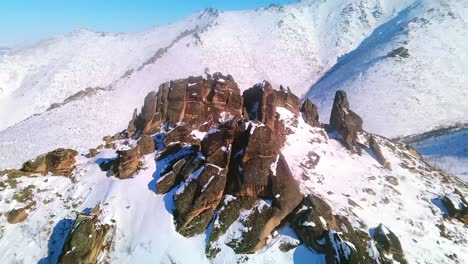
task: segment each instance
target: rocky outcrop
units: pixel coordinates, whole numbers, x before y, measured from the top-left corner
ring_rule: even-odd
[[[391,168],[390,164],[387,160],[382,153],[381,147],[380,146],[374,135],[370,135],[369,140],[369,146],[377,158],[377,159],[381,165],[385,168],[390,170]]]
[[[255,120],[273,128],[276,115],[276,107],[284,107],[297,115],[301,107],[299,98],[291,92],[289,88],[285,89],[281,85],[280,90],[274,90],[269,82],[264,81],[263,83],[257,84],[251,88],[248,89],[243,92],[244,108],[244,116],[251,120]]]
[[[154,140],[151,136],[145,135],[143,135],[139,140],[137,144],[139,148],[139,151],[141,155],[146,155],[154,152],[155,150],[155,144]]]
[[[77,217],[73,226],[67,237],[60,256],[59,259],[59,263],[68,264],[74,264],[97,263],[98,258],[107,250],[109,249],[111,241],[111,226],[102,223],[98,220],[99,208],[95,207],[92,212],[86,213],[80,213]]]
[[[373,230],[373,234],[372,236],[376,243],[376,245],[382,259],[387,260],[385,263],[388,262],[387,256],[391,256],[391,258],[399,263],[405,264],[408,263],[405,258],[400,242],[397,236],[389,229],[382,224],[380,224]]]
[[[27,219],[28,215],[26,211],[26,208],[21,208],[17,209],[13,209],[7,213],[7,222],[11,224],[15,224],[23,221]]]
[[[455,189],[454,193],[448,194],[442,197],[441,200],[442,203],[446,209],[449,218],[454,218],[462,222],[466,225],[468,225],[468,203],[464,196],[463,197],[462,193]]]
[[[139,146],[126,150],[121,150],[117,151],[118,155],[117,162],[118,166],[117,167],[118,177],[121,179],[125,179],[131,176],[138,170],[141,156],[139,148]]]
[[[33,160],[28,161],[23,164],[21,170],[27,172],[45,174],[49,173],[58,174],[67,174],[71,172],[74,168],[76,160],[75,158],[78,153],[77,151],[70,149],[66,149],[60,148],[46,154],[38,156]]]
[[[357,143],[357,133],[362,131],[363,122],[360,116],[350,110],[348,101],[347,96],[345,92],[338,90],[335,95],[333,106],[330,118],[330,126],[337,130],[343,138],[344,143],[347,148],[351,151],[360,154],[361,150]]]
[[[227,116],[241,116],[242,112],[242,98],[240,95],[240,90],[231,75],[225,76],[217,72],[213,77],[209,76],[205,79],[201,76],[177,80],[165,83],[160,86],[158,92],[151,92],[146,97],[140,114],[129,127],[135,127],[144,134],[154,134],[162,129],[167,130],[182,122],[188,125],[193,129],[198,129],[206,131],[217,124]]]
[[[303,103],[300,110],[303,115],[304,119],[305,122],[311,126],[316,127],[320,127],[321,125],[319,121],[319,118],[318,109],[316,105],[312,103],[311,99],[306,99]]]
[[[174,198],[175,208],[174,214],[176,221],[176,230],[184,236],[192,236],[200,233],[205,230],[212,218],[215,211],[223,196],[226,183],[227,171],[231,153],[231,146],[237,126],[237,119],[232,119],[220,125],[216,129],[210,130],[201,143],[201,153],[205,158],[205,165],[199,169],[199,173],[196,177],[192,174],[184,183],[183,191],[178,192]],[[196,162],[195,158],[192,162]]]
[[[319,197],[314,195],[310,195],[305,197],[288,218],[291,225],[296,233],[302,241],[317,252],[325,254],[327,263],[371,263],[371,259],[366,251],[367,237],[362,238],[345,217],[333,215],[331,207]]]

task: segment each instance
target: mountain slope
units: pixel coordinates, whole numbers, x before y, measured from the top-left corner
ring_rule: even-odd
[[[43,112],[53,103],[60,103],[66,98],[89,87],[107,87],[129,71],[141,65],[159,50],[168,47],[176,39],[195,30],[200,30],[206,27],[215,16],[206,12],[194,15],[176,23],[154,28],[144,32],[133,34],[117,34],[93,32],[85,29],[72,32],[68,34],[43,41],[29,48],[8,53],[0,57],[0,121],[0,131],[35,114]]]
[[[466,77],[468,53],[467,39],[468,35],[467,18],[468,4],[464,1],[417,1],[402,11],[395,17],[379,27],[354,50],[340,59],[318,82],[313,85],[307,95],[324,111],[321,117],[324,121],[328,119],[330,107],[335,91],[341,89],[355,94],[352,103],[367,121],[366,128],[371,131],[391,137],[403,136],[425,132],[437,128],[466,122],[468,117],[468,92],[466,88],[468,81]]]
[[[109,146],[93,157],[88,156],[88,151],[79,153],[72,173],[49,173],[45,175],[18,175],[19,171],[10,171],[1,177],[0,208],[5,218],[13,208],[26,207],[27,217],[17,224],[0,221],[0,246],[2,263],[28,262],[55,263],[60,254],[66,237],[74,223],[76,212],[88,212],[98,204],[101,210],[97,221],[112,226],[112,244],[105,247],[101,260],[110,262],[169,263],[224,263],[228,261],[246,263],[311,263],[325,263],[326,254],[309,249],[297,229],[321,225],[337,239],[335,246],[339,246],[348,258],[358,245],[345,239],[345,233],[359,232],[360,236],[369,238],[363,253],[374,259],[404,257],[408,262],[451,263],[468,259],[466,225],[451,214],[442,199],[453,200],[453,206],[463,208],[463,197],[468,195],[467,184],[426,164],[416,153],[406,146],[363,131],[358,131],[356,148],[362,148],[361,155],[350,150],[333,123],[325,128],[309,126],[298,111],[300,104],[287,90],[273,92],[266,82],[252,87],[266,94],[244,94],[242,103],[231,111],[218,113],[215,109],[226,109],[237,104],[225,96],[227,90],[236,93],[236,87],[229,77],[211,80],[192,78],[160,86],[173,89],[166,94],[169,101],[161,100],[168,108],[165,119],[154,101],[146,99],[140,115],[131,121],[136,126],[117,134],[128,138],[110,140],[120,152]],[[256,150],[274,148],[261,143],[264,137],[253,139],[265,129],[274,129],[266,136],[274,142],[284,142],[280,152],[299,188],[295,190],[284,182],[279,182],[281,195],[265,194],[263,198],[256,197],[256,203],[251,210],[239,210],[239,215],[213,243],[219,250],[211,261],[204,252],[215,226],[223,207],[235,200],[250,197],[252,189],[247,188],[247,193],[238,192],[227,185],[221,188],[220,206],[216,206],[207,229],[202,225],[203,220],[193,221],[203,227],[198,235],[182,236],[176,211],[181,205],[177,197],[191,192],[190,184],[202,178],[199,169],[192,171],[187,178],[162,194],[160,183],[168,178],[187,149],[175,147],[180,143],[192,150],[193,144],[202,146],[196,153],[204,158],[207,167],[223,163],[223,155],[204,154],[214,146],[231,157],[231,163],[240,155],[247,159],[257,157]],[[255,254],[235,254],[236,241],[255,226],[262,226],[255,222],[250,227],[246,220],[257,212],[276,206],[290,195],[315,195],[331,208],[321,204],[319,220],[311,222],[301,221],[299,227],[288,218],[267,236],[265,243]],[[129,178],[123,179],[123,171],[131,167],[119,165],[117,175],[111,176],[113,168],[104,168],[104,164],[117,158],[122,162],[123,152],[141,148],[140,141],[148,134],[152,134],[152,151],[136,159],[141,169],[135,168]],[[401,243],[402,252],[383,255],[376,238],[377,229],[388,235],[393,233]],[[206,115],[207,119],[194,120],[189,116],[190,123],[182,124],[191,103],[190,94],[213,110],[213,115]],[[202,195],[224,177],[214,173],[198,192],[207,200],[212,198]],[[249,99],[269,98],[270,93],[284,95],[259,107],[248,103]],[[277,158],[266,169],[273,172],[269,177],[275,182],[281,176],[278,169],[282,164]],[[237,118],[239,123],[238,132],[217,135]],[[212,83],[213,93],[204,93],[201,98],[190,89],[205,89],[205,82]],[[237,143],[242,145],[243,132],[249,136],[246,149],[235,153]],[[181,88],[188,97],[172,97],[168,93],[176,93]],[[184,126],[188,126],[193,137],[184,137]],[[308,208],[300,204],[292,216]],[[330,238],[324,237],[315,243],[327,244]],[[349,219],[350,227],[345,222],[334,223],[343,217]],[[257,169],[247,166],[248,160],[239,171]],[[383,166],[378,151],[390,165]],[[153,94],[158,100],[165,95],[161,92]],[[333,228],[342,228],[341,234],[333,233]],[[151,128],[162,129],[158,134],[151,132]],[[208,123],[208,127],[206,132],[199,131]],[[195,203],[190,210],[199,211]],[[237,163],[228,168],[237,170]],[[381,222],[387,227],[378,229]],[[244,132],[241,124],[249,127]],[[156,122],[167,120],[166,124]],[[198,130],[191,130],[195,124]],[[237,127],[229,125],[228,130]],[[178,108],[183,114],[177,115]],[[272,115],[276,121],[269,120]]]
[[[169,27],[156,28],[156,36],[164,35],[164,41],[172,43],[162,52],[150,53],[145,50],[142,54],[150,54],[125,77],[112,80],[111,86],[104,86],[105,90],[32,117],[0,133],[0,168],[15,167],[22,161],[19,157],[31,158],[60,146],[82,149],[90,148],[99,142],[102,134],[109,134],[126,127],[127,120],[147,92],[154,89],[154,85],[182,76],[195,75],[205,71],[222,71],[234,74],[242,90],[252,85],[251,80],[267,79],[274,84],[288,84],[295,93],[301,94],[328,69],[333,66],[337,58],[355,48],[373,29],[392,17],[408,3],[404,1],[394,2],[376,0],[374,1],[329,1],[325,2],[307,1],[295,4],[252,11],[220,12],[208,10],[204,13],[207,18],[197,22],[208,26],[180,37]],[[59,103],[67,96],[53,96],[57,91],[47,79],[42,79],[35,92],[31,93],[22,92],[18,99],[3,99],[11,103],[2,104],[2,124],[19,122],[21,119],[8,111],[13,103],[19,109],[17,113],[25,116],[44,110],[52,103]],[[111,79],[122,75],[130,66],[124,65],[120,71],[110,67],[106,67],[111,73],[98,71],[99,75],[107,75],[102,80]],[[74,91],[82,90],[88,86],[105,85],[105,82],[89,82],[84,78],[69,88]],[[176,24],[179,32],[195,27],[189,20]],[[87,76],[89,71],[78,66],[73,66],[79,76]],[[38,109],[31,110],[38,102],[36,92],[45,98]],[[132,58],[134,52],[126,54],[124,48],[122,52]],[[122,38],[133,38],[130,36],[118,35]]]

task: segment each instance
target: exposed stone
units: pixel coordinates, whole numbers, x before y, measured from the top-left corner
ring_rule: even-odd
[[[21,208],[17,209],[13,209],[7,213],[7,222],[11,224],[15,224],[24,221],[28,216],[28,215],[26,211],[26,208]]]
[[[457,219],[462,222],[466,225],[468,225],[468,203],[461,193],[457,190],[456,189],[454,193],[443,196],[441,200],[442,203],[446,209],[449,217]]]
[[[391,255],[393,259],[400,263],[404,264],[408,263],[405,258],[400,242],[397,236],[389,229],[382,224],[379,224],[373,231],[373,239],[375,240],[377,248],[379,251],[381,256],[386,256]]]
[[[133,175],[138,169],[141,156],[139,151],[139,147],[137,146],[131,149],[117,151],[118,155],[118,177],[121,179],[125,179]]]
[[[306,99],[303,103],[301,109],[305,122],[311,126],[318,127],[322,126],[321,125],[319,121],[319,118],[318,109],[316,105],[312,103],[311,99]]]
[[[163,142],[165,146],[167,146],[174,143],[180,142],[184,144],[201,144],[195,140],[191,134],[192,132],[192,128],[186,124],[184,123],[183,123],[176,126],[168,132],[165,135],[164,141]]]
[[[176,220],[176,230],[181,234],[187,237],[190,237],[204,232],[212,218],[213,214],[223,195],[224,188],[226,181],[226,171],[207,163],[198,177],[189,182],[184,191],[178,194],[174,198],[175,207],[174,216]]]
[[[146,155],[154,152],[155,150],[155,144],[154,140],[151,136],[145,135],[144,135],[139,139],[138,143],[139,149],[141,155]]]
[[[60,256],[59,259],[59,263],[68,264],[76,264],[97,263],[100,256],[109,248],[111,240],[111,226],[100,223],[98,219],[99,209],[89,213],[80,213],[77,217],[73,226],[67,237]]]
[[[357,133],[362,131],[363,122],[360,116],[355,113],[349,109],[349,104],[346,93],[344,91],[338,90],[335,95],[333,106],[330,118],[330,125],[334,128],[340,133],[343,138],[345,146],[353,152],[360,154],[361,150],[357,143]]]
[[[159,194],[164,194],[170,191],[170,189],[174,186],[177,174],[177,173],[173,171],[169,171],[169,172],[160,177],[156,183],[156,188],[157,186],[156,193]]]
[[[311,195],[305,197],[288,218],[291,225],[296,233],[302,241],[317,252],[325,254],[327,263],[371,263],[371,259],[366,250],[366,244],[370,237],[361,238],[349,222],[345,217],[333,215],[331,207],[323,200],[317,196]]]
[[[45,174],[49,172],[55,174],[66,174],[71,172],[74,168],[76,160],[75,158],[78,153],[77,151],[70,149],[66,149],[60,148],[43,155],[39,155],[36,159],[28,161],[24,163],[21,170],[27,172],[38,173]]]
[[[103,141],[107,144],[108,144],[113,140],[111,136],[109,135],[103,137]]]
[[[264,227],[271,218],[274,210],[266,204],[258,205],[252,209],[252,212],[244,219],[239,220],[243,226],[242,230],[237,230],[243,234],[240,237],[232,240],[227,243],[226,244],[233,249],[236,254],[242,254],[255,253],[258,249],[258,244],[263,244],[262,240],[262,235]]]
[[[166,130],[173,127],[182,122],[192,129],[206,130],[222,122],[223,118],[227,116],[241,116],[242,112],[242,98],[240,95],[240,90],[231,76],[227,76],[217,73],[211,78],[204,79],[200,76],[177,80],[162,84],[159,88],[158,92],[151,92],[145,99],[145,103],[140,114],[137,129],[143,131],[144,134],[151,134],[157,132],[161,127]]]
[[[265,81],[265,82],[256,85],[244,91],[243,93],[245,112],[244,116],[248,116],[249,120],[256,120],[274,129],[274,124],[276,113],[276,107],[284,107],[297,115],[301,106],[299,98],[292,93],[289,88],[285,89],[281,86],[279,91],[272,88],[271,84]]]
[[[100,152],[96,149],[89,149],[89,152],[87,156],[88,158],[92,158],[98,155],[99,153]]]
[[[374,135],[370,135],[369,140],[369,146],[370,148],[376,156],[378,160],[379,163],[385,168],[390,170],[391,169],[390,164],[383,155],[379,144],[376,139]]]

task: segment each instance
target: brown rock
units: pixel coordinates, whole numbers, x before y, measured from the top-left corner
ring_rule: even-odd
[[[88,158],[92,158],[99,154],[99,151],[96,149],[89,149],[89,152],[87,156]]]
[[[153,92],[147,95],[141,114],[137,119],[139,124],[136,126],[138,130],[142,130],[144,134],[151,134],[156,132],[163,124],[166,131],[182,122],[192,129],[202,129],[206,130],[220,123],[227,116],[241,116],[242,100],[238,86],[231,77],[227,77],[220,74],[215,74],[214,79],[210,78],[206,79],[200,76],[177,80],[162,84],[157,93]]]
[[[8,223],[13,224],[15,224],[24,221],[28,216],[28,215],[25,208],[21,208],[17,209],[13,209],[7,213],[7,219]]]
[[[378,143],[374,135],[370,135],[369,142],[369,146],[376,156],[378,160],[379,163],[385,168],[390,170],[391,169],[390,164],[383,155],[379,144]]]
[[[49,172],[56,174],[65,174],[69,173],[74,169],[74,165],[76,161],[75,157],[79,153],[76,151],[71,149],[67,149],[59,148],[44,155],[38,156],[36,159],[28,161],[24,163],[21,170],[28,172],[38,173],[45,174]]]
[[[306,99],[302,105],[301,110],[302,114],[303,112],[305,122],[311,126],[318,127],[322,126],[321,125],[319,121],[319,117],[318,110],[317,106],[310,101],[310,99]]]
[[[125,179],[133,175],[138,169],[141,156],[139,151],[139,147],[138,146],[136,147],[128,150],[124,150],[118,151],[118,177],[121,179]]]
[[[138,144],[140,153],[142,155],[146,155],[154,152],[155,150],[155,143],[152,137],[147,135],[143,135],[139,140],[137,144]]]
[[[99,208],[94,208],[92,212],[88,213],[79,213],[71,230],[68,234],[60,256],[59,257],[59,263],[68,264],[75,264],[98,263],[98,257],[105,253],[111,243],[112,237],[111,226],[99,222],[98,218]]]
[[[352,112],[349,108],[349,104],[346,93],[340,90],[336,92],[332,110],[330,118],[330,125],[334,128],[340,133],[343,138],[345,146],[351,151],[359,154],[361,150],[356,141],[357,136],[357,132],[362,131],[362,126],[363,122],[361,118],[356,113]]]

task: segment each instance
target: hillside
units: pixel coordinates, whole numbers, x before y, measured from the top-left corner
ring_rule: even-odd
[[[8,221],[1,221],[1,263],[30,262],[49,263],[79,256],[82,261],[92,261],[155,263],[223,263],[227,260],[243,263],[310,263],[338,263],[358,260],[362,263],[397,261],[401,263],[461,263],[468,258],[466,219],[467,184],[426,164],[416,152],[407,146],[362,130],[362,119],[352,111],[345,93],[338,92],[334,101],[333,123],[325,125],[318,124],[316,108],[307,103],[301,107],[298,97],[286,89],[274,90],[268,82],[257,84],[242,94],[231,76],[216,75],[206,78],[192,77],[163,84],[159,90],[146,95],[142,109],[128,123],[128,128],[104,139],[104,146],[85,152],[60,149],[26,163],[21,169],[2,172],[0,210]],[[83,237],[89,238],[85,244],[80,242]]]

